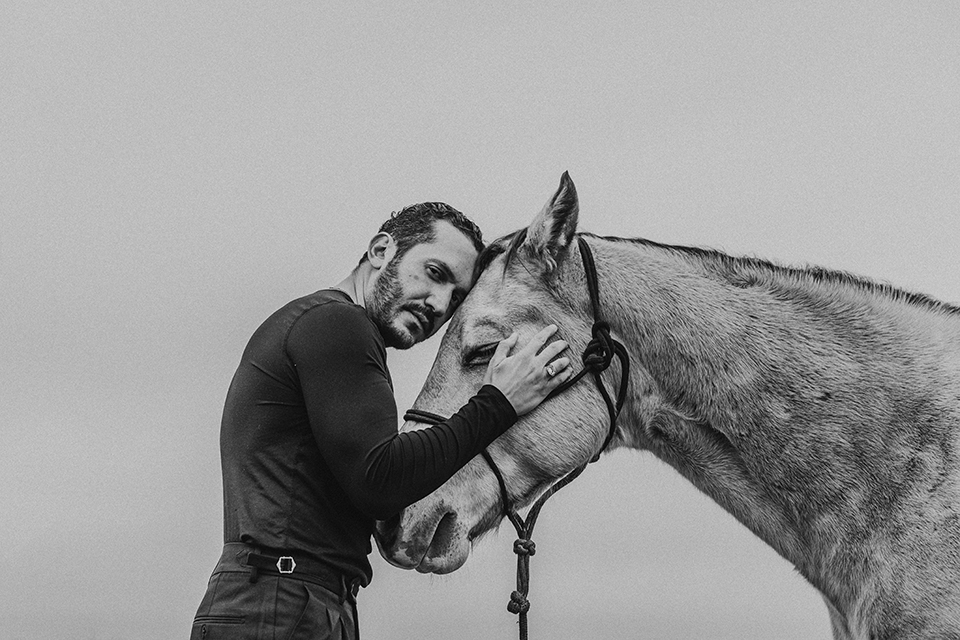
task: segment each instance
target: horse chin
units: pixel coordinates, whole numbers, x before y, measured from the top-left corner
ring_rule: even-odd
[[[432,555],[429,553],[424,557],[416,568],[418,572],[422,573],[445,574],[450,573],[460,568],[466,561],[469,555],[470,547],[467,543],[466,545],[461,545],[441,555]]]

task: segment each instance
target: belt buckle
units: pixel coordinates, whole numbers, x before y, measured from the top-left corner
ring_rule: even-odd
[[[295,559],[291,556],[280,556],[276,564],[279,573],[284,574],[292,574],[296,566]]]

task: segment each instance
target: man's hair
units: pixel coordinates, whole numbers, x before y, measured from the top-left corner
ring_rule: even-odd
[[[405,207],[397,212],[392,212],[389,219],[382,224],[379,231],[389,233],[398,247],[394,259],[399,259],[412,247],[422,243],[433,242],[436,238],[435,223],[440,220],[446,220],[465,235],[473,244],[479,254],[484,248],[482,233],[478,226],[459,211],[442,202],[425,202]],[[367,259],[366,252],[360,260],[360,265]]]

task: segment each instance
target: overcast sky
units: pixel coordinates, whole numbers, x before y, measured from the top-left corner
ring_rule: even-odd
[[[416,2],[51,2],[39,0],[0,7],[0,430],[0,638],[92,640],[185,638],[222,541],[218,431],[223,399],[245,343],[258,324],[286,301],[340,281],[388,213],[416,201],[444,200],[475,218],[490,239],[528,223],[568,169],[580,192],[582,229],[848,270],[957,303],[960,299],[960,6],[952,2],[592,2],[484,3]],[[648,638],[827,639],[827,613],[817,593],[770,549],[649,453],[608,454],[549,504],[539,522],[531,588],[532,638]],[[464,569],[442,578],[395,570],[376,557],[374,582],[359,598],[364,640],[514,638],[516,620],[504,609],[515,580],[510,527],[482,541]],[[433,359],[438,339],[411,352],[389,354],[400,407],[409,407]]]

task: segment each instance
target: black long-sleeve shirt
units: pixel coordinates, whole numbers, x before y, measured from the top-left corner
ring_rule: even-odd
[[[485,386],[447,422],[421,431],[398,433],[397,413],[382,335],[363,310],[339,290],[323,290],[286,304],[257,329],[245,350],[227,395],[221,428],[221,458],[223,477],[225,542],[245,542],[271,549],[300,552],[368,585],[372,572],[368,559],[375,519],[385,519],[434,490],[517,420],[512,406],[495,387]]]

